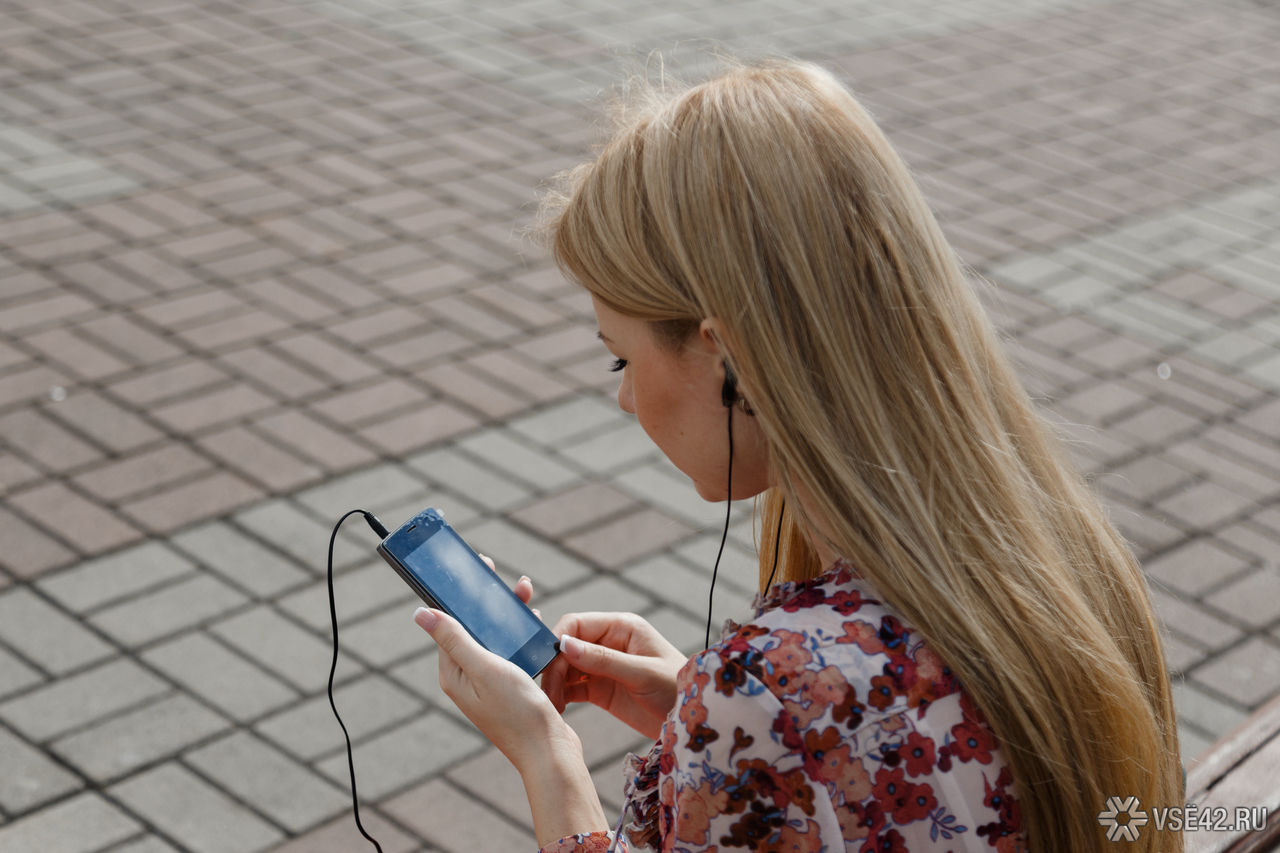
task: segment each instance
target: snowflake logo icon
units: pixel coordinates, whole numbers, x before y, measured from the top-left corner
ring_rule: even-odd
[[[1107,839],[1112,842],[1120,840],[1134,841],[1138,839],[1139,829],[1148,822],[1147,813],[1140,808],[1137,797],[1130,797],[1123,799],[1117,796],[1107,798],[1105,810],[1099,813],[1097,818],[1100,825],[1107,828]]]

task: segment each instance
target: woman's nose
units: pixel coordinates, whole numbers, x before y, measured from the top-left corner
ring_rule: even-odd
[[[629,376],[624,376],[623,380],[620,382],[617,394],[617,399],[619,407],[624,411],[631,414],[635,415],[634,401],[630,378]]]

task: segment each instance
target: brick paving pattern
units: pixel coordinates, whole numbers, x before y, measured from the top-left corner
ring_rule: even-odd
[[[985,296],[1030,389],[1058,424],[1147,568],[1166,634],[1188,760],[1280,690],[1280,53],[1280,11],[1265,2],[1030,0],[689,4],[339,0],[0,0],[0,764],[0,851],[344,851],[364,848],[350,821],[344,751],[323,692],[330,657],[323,557],[329,528],[342,510],[365,505],[391,524],[434,503],[508,576],[531,574],[546,619],[575,608],[636,609],[690,650],[699,644],[721,509],[702,502],[616,405],[588,303],[521,235],[545,179],[587,155],[598,92],[654,49],[695,56],[711,43],[739,51],[780,51],[829,64],[851,82],[910,162],[964,260],[995,285]],[[373,555],[370,535],[354,523],[339,540],[337,589],[345,639],[337,692],[355,741],[367,819],[389,851],[533,850],[532,826],[517,777],[437,690],[434,651],[409,618],[414,599]],[[570,710],[608,808],[619,807],[621,757],[638,739],[595,709]],[[717,619],[740,613],[752,586],[750,518],[739,508],[717,598]]]

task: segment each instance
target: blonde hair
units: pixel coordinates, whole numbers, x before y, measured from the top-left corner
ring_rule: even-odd
[[[552,249],[561,267],[610,308],[678,333],[703,318],[718,317],[722,352],[737,375],[768,441],[776,485],[761,503],[761,582],[773,557],[773,536],[785,496],[779,579],[808,579],[822,570],[808,536],[824,536],[940,654],[984,714],[1011,765],[1031,850],[1082,852],[1110,848],[1096,817],[1110,795],[1137,796],[1143,805],[1180,805],[1182,786],[1174,711],[1158,630],[1139,565],[1022,387],[968,279],[906,168],[868,114],[830,74],[809,64],[779,61],[735,68],[676,94],[645,89],[595,159],[566,174],[564,191],[544,203]],[[1130,849],[1180,851],[1181,838],[1148,825]]]

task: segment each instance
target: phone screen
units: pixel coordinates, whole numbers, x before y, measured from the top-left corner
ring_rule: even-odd
[[[443,607],[468,628],[479,642],[494,653],[510,658],[537,634],[542,625],[530,612],[512,606],[510,591],[496,574],[479,560],[471,549],[449,528],[441,528],[403,558],[406,568],[417,576]]]
[[[519,666],[531,675],[537,675],[558,653],[558,644],[554,635],[443,519],[437,510],[428,507],[383,540],[377,550],[425,602],[447,612],[460,622],[481,645]]]

